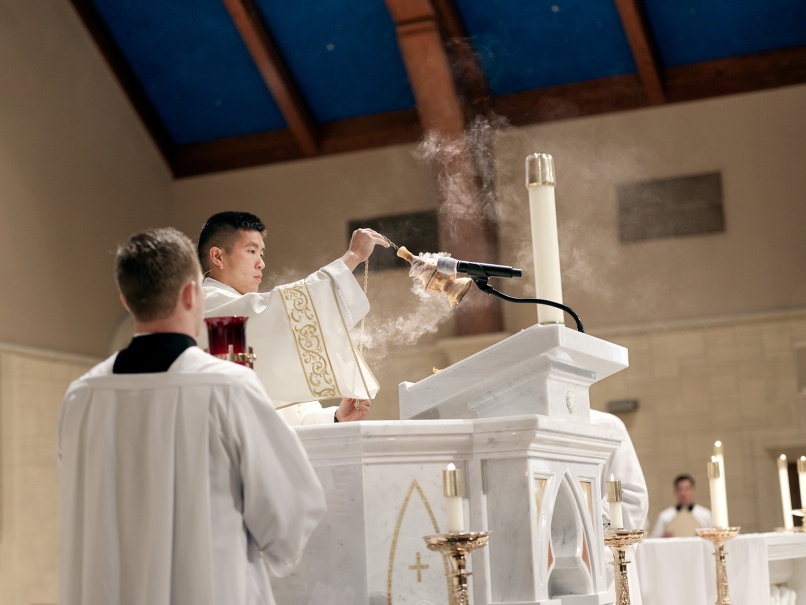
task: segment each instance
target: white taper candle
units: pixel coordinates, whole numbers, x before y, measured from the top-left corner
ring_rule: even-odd
[[[806,456],[801,456],[797,462],[797,466],[799,482],[799,487],[801,503],[801,508],[806,510]],[[804,517],[804,523],[806,523],[806,517]]]
[[[726,475],[724,456],[724,449],[721,441],[716,441],[714,445],[714,455],[719,465],[719,472],[718,485],[720,493],[719,497],[719,501],[724,504],[724,520],[725,524],[724,527],[729,527],[729,522],[727,504]]]
[[[777,463],[778,467],[781,496],[784,521],[784,528],[791,531],[794,527],[792,512],[790,486],[789,481],[787,457],[782,454],[778,459]]]
[[[727,507],[724,494],[720,484],[721,470],[720,465],[716,456],[712,456],[711,460],[708,464],[708,472],[711,501],[712,521],[715,528],[728,528]]]
[[[446,502],[448,525],[447,532],[464,532],[463,484],[462,472],[452,462],[443,473],[443,485]]]
[[[526,184],[528,191],[530,207],[532,239],[534,261],[536,297],[562,303],[562,291],[555,197],[556,180],[552,155],[536,153],[526,157]],[[562,310],[544,305],[537,305],[538,319],[539,324],[564,324],[564,315]]]
[[[624,529],[622,501],[623,497],[621,482],[614,479],[614,475],[611,474],[611,478],[607,483],[607,497],[609,512],[611,530]]]

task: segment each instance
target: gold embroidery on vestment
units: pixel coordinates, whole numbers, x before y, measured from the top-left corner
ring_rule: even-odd
[[[332,398],[340,396],[321,328],[311,295],[304,279],[294,283],[278,287],[285,307],[303,372],[311,394],[317,399]]]

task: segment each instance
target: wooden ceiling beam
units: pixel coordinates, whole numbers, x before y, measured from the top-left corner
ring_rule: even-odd
[[[285,119],[289,129],[303,154],[309,156],[319,154],[319,145],[317,128],[311,113],[288,70],[254,1],[255,0],[222,0],[248,49],[264,81]]]
[[[461,136],[464,130],[464,114],[435,12],[430,0],[384,0],[396,26],[398,43],[417,105],[423,130],[434,130],[446,136]]]
[[[806,83],[806,47],[797,47],[722,59],[667,69],[665,73],[669,102],[680,102]],[[630,74],[494,97],[496,111],[515,126],[643,108],[649,106],[641,80],[637,74]],[[284,130],[183,146],[177,149],[175,175],[180,177],[304,158],[289,131]],[[417,141],[422,134],[417,113],[413,110],[406,110],[321,124],[321,150],[326,154],[359,150]]]
[[[176,147],[168,130],[128,62],[99,13],[92,0],[71,0],[71,3],[95,42],[99,50],[124,90],[137,113],[172,171],[176,174]]]
[[[654,105],[666,102],[666,94],[663,81],[663,72],[655,43],[640,0],[614,0],[636,64],[640,78],[646,93],[649,103]]]
[[[183,146],[178,149],[176,176],[180,178],[227,170],[245,168],[305,158],[288,129],[274,131],[234,137]],[[415,142],[423,135],[416,110],[410,109],[325,123],[320,125],[320,150],[322,154],[334,154]]]
[[[454,77],[465,104],[465,115],[467,119],[471,119],[476,115],[490,116],[492,109],[492,105],[488,82],[482,66],[477,54],[470,41],[468,33],[454,0],[432,0],[435,15],[444,37],[450,57],[453,63]]]

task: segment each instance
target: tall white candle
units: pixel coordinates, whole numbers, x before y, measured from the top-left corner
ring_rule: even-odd
[[[797,466],[799,482],[799,487],[801,503],[801,508],[806,510],[806,456],[801,456],[797,462]],[[806,524],[806,517],[804,517],[804,524]]]
[[[725,508],[724,513],[724,527],[729,527],[727,504],[726,475],[723,446],[721,441],[716,441],[714,445],[714,456],[719,465],[718,488],[720,492],[719,497],[719,501],[724,504]]]
[[[526,157],[526,184],[529,196],[535,276],[536,297],[562,303],[562,292],[559,249],[554,188],[557,183],[552,155],[536,153]],[[564,315],[562,310],[544,305],[537,305],[538,319],[539,324],[564,324]]]
[[[446,499],[446,503],[448,523],[448,532],[464,532],[464,526],[463,492],[464,490],[462,472],[452,462],[443,473],[443,481],[444,495]]]
[[[611,530],[624,529],[622,502],[623,498],[623,494],[621,486],[621,481],[616,481],[613,474],[607,484],[607,498],[609,509],[609,513]]]
[[[715,528],[728,528],[727,509],[727,505],[724,493],[721,487],[720,482],[721,472],[720,465],[716,456],[712,456],[711,460],[708,464],[708,472],[711,501],[712,520]]]
[[[791,498],[788,469],[787,457],[782,454],[778,459],[777,463],[778,467],[780,488],[784,521],[784,528],[791,531],[794,527],[791,503]]]

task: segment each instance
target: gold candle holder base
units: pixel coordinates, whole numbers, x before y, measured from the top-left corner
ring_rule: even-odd
[[[489,532],[450,532],[452,533],[425,536],[424,539],[429,550],[440,552],[449,557],[451,564],[449,575],[451,589],[450,600],[450,605],[468,605],[468,583],[467,578],[472,574],[466,570],[467,562],[467,555],[471,552],[486,545],[489,537]]]
[[[639,543],[644,539],[644,530],[632,530],[618,529],[604,532],[604,543],[612,550],[614,559],[612,563],[614,567],[614,574],[616,597],[615,605],[630,605],[630,601],[629,586],[627,574],[627,566],[629,562],[626,558],[626,551],[629,546]]]
[[[716,605],[731,605],[726,567],[726,561],[724,545],[726,541],[738,535],[740,527],[731,527],[729,528],[701,528],[696,530],[697,535],[712,542],[715,548],[716,570],[717,598]]]

